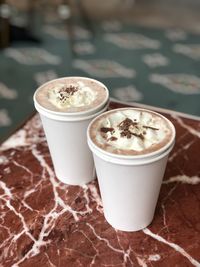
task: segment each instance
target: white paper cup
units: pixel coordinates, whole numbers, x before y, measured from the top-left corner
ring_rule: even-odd
[[[58,179],[64,183],[72,185],[82,185],[89,182],[95,178],[95,174],[94,165],[92,154],[88,147],[86,134],[88,125],[93,118],[98,115],[107,110],[108,104],[108,97],[104,105],[95,110],[95,108],[91,111],[72,113],[62,113],[50,111],[42,107],[38,103],[34,94],[34,102],[36,110],[39,112],[42,123],[46,137],[55,172]]]
[[[161,150],[156,153],[155,152],[148,155],[130,156],[122,156],[104,151],[95,145],[91,139],[89,133],[89,125],[87,134],[88,144],[93,154],[100,190],[106,220],[116,229],[124,231],[136,231],[147,227],[153,219],[154,214],[164,173],[165,171],[168,156],[174,145],[175,139],[175,127],[171,124],[173,135],[171,142],[165,148],[165,150]]]

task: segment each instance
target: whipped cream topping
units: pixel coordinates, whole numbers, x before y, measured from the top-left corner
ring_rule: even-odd
[[[170,125],[167,119],[158,114],[153,112],[140,109],[133,109],[123,109],[115,111],[111,111],[94,121],[90,128],[90,135],[94,143],[101,148],[109,152],[120,154],[143,154],[152,152],[164,146],[170,139],[172,135],[172,130]]]
[[[86,112],[100,107],[105,105],[108,101],[109,93],[106,87],[100,82],[96,80],[84,77],[65,77],[56,79],[46,83],[39,87],[36,92],[34,97],[34,101],[44,108],[50,111],[56,112],[67,113]]]
[[[57,84],[52,88],[49,91],[48,98],[49,96],[49,101],[55,106],[60,109],[74,107],[79,107],[89,105],[94,101],[97,95],[97,92],[96,92],[89,87],[84,84],[84,82],[78,81],[77,83],[67,84],[61,82]]]

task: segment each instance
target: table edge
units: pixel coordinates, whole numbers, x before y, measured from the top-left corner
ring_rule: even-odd
[[[175,115],[180,116],[187,119],[192,119],[198,121],[200,121],[200,116],[190,114],[176,111],[174,110],[167,109],[159,107],[157,107],[145,104],[135,102],[131,102],[121,101],[116,99],[112,97],[111,96],[110,101],[113,102],[117,103],[131,106],[141,108],[151,109],[156,111],[159,112],[166,113],[170,115]]]

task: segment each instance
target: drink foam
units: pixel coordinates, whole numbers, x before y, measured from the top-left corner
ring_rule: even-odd
[[[35,94],[35,98],[38,103],[44,108],[51,111],[56,112],[65,112],[69,113],[87,111],[91,109],[95,108],[101,105],[107,101],[108,97],[108,92],[105,86],[101,83],[95,80],[87,78],[81,77],[65,77],[67,78],[62,78],[51,81],[46,83],[40,87],[38,89]]]
[[[156,151],[166,146],[170,141],[171,143],[174,133],[174,129],[170,121],[169,122],[166,118],[159,114],[148,110],[131,108],[124,108],[120,109],[114,110],[105,113],[99,116],[92,122],[89,128],[89,133],[90,137],[95,145],[104,150],[111,153],[123,155],[141,155],[151,153]]]

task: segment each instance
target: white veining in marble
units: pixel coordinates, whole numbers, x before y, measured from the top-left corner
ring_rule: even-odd
[[[178,116],[172,113],[172,115],[171,115],[178,123],[178,124],[184,128],[193,135],[198,137],[199,139],[200,137],[200,129],[198,130],[199,129],[194,129],[194,128],[184,123],[184,121]]]
[[[62,184],[56,179],[54,171],[48,162],[49,156],[46,151],[44,155],[40,150],[41,141],[46,150],[46,145],[44,135],[38,135],[37,132],[32,134],[28,129],[22,129],[15,134],[2,145],[0,149],[2,152],[11,150],[7,156],[0,156],[0,162],[1,166],[8,164],[12,157],[12,165],[23,173],[24,178],[31,181],[31,186],[21,194],[20,207],[14,205],[14,201],[19,199],[15,197],[14,187],[8,185],[7,180],[0,179],[0,186],[1,192],[0,196],[1,206],[6,208],[6,212],[1,213],[0,222],[4,221],[7,210],[14,213],[22,226],[18,232],[12,233],[10,228],[5,225],[1,226],[8,235],[0,245],[1,250],[3,247],[4,256],[8,257],[13,254],[15,262],[11,267],[18,267],[27,260],[41,253],[43,253],[48,265],[52,267],[58,266],[52,260],[46,252],[43,252],[42,248],[51,245],[51,240],[48,236],[55,227],[58,219],[64,214],[70,214],[73,222],[79,224],[81,216],[92,214],[92,203],[95,203],[95,208],[98,215],[100,212],[102,217],[103,210],[101,198],[96,185],[94,182],[88,184],[80,187],[79,193],[81,198],[84,198],[84,207],[80,210],[76,210],[76,205],[72,204],[78,195],[74,196],[74,200],[70,198],[70,203],[62,199],[59,191],[61,190],[67,194],[69,186]],[[121,256],[121,262],[115,266],[138,266],[146,267],[153,266],[154,262],[159,265],[159,261],[162,260],[163,251],[155,250],[145,254],[137,253],[134,247],[129,244],[125,247],[122,241],[124,236],[117,230],[107,228],[108,231],[113,231],[113,238],[117,238],[115,243],[98,230],[93,224],[86,221],[85,225],[87,231],[82,230],[77,227],[75,231],[80,232],[91,246],[94,250],[94,254],[86,257],[91,257],[90,266],[96,266],[98,260],[101,256],[98,245],[103,243],[104,247],[114,253]],[[200,267],[200,262],[189,254],[186,247],[182,247],[178,244],[162,236],[163,230],[167,230],[168,235],[170,228],[168,224],[168,218],[167,202],[180,184],[186,184],[193,186],[200,184],[200,177],[198,175],[189,175],[181,173],[173,176],[162,182],[163,186],[172,184],[166,194],[162,199],[161,207],[162,211],[162,227],[156,235],[148,228],[141,231],[144,237],[148,236],[158,243],[164,244],[172,249],[172,253],[181,255],[192,266]],[[22,211],[39,213],[38,210],[29,205],[28,200],[36,192],[42,188],[42,183],[47,180],[53,192],[52,207],[42,215],[44,219],[39,230],[38,236],[34,236],[30,229],[30,225]],[[182,146],[180,141],[180,148],[170,155],[169,162],[173,162],[174,159],[187,151],[194,144],[196,137],[200,138],[200,131],[188,125],[178,116],[174,115],[173,117],[181,127],[194,136],[194,140],[188,142]],[[28,164],[24,166],[20,159],[16,155],[19,148],[25,151],[29,151],[40,168],[40,178],[33,183],[34,173]],[[32,242],[30,247],[21,258],[17,258],[14,254],[12,246],[16,246],[17,242],[24,235]],[[38,115],[34,121],[34,127],[39,129],[41,126]],[[2,177],[6,174],[10,174],[12,167],[5,166]],[[59,258],[60,252],[58,247],[56,254]],[[103,264],[106,266],[114,266],[110,264]]]
[[[89,184],[88,186],[92,194],[92,198],[97,204],[97,205],[96,209],[101,213],[103,213],[103,207],[101,198],[98,192],[97,193],[97,189],[95,185],[93,184]]]
[[[181,247],[179,245],[172,242],[170,242],[165,239],[161,236],[157,234],[155,234],[147,228],[146,227],[143,231],[146,235],[150,236],[158,241],[163,243],[167,245],[179,253],[183,256],[187,258],[188,260],[193,266],[200,267],[200,262],[199,262],[196,260],[190,255]]]
[[[51,183],[54,195],[54,205],[52,209],[45,215],[43,224],[37,239],[31,234],[28,226],[22,214],[15,209],[11,202],[13,196],[10,188],[8,188],[4,182],[0,180],[0,187],[4,190],[4,194],[0,196],[0,199],[3,200],[8,209],[14,212],[15,214],[20,220],[23,226],[23,230],[12,238],[12,242],[16,241],[21,235],[25,233],[33,242],[31,249],[18,261],[12,267],[18,267],[24,260],[37,255],[40,251],[41,247],[46,245],[51,241],[44,241],[44,238],[47,237],[55,225],[56,219],[64,213],[66,212],[70,212],[74,218],[75,222],[79,220],[79,215],[83,215],[86,214],[91,213],[91,209],[89,206],[88,188],[85,186],[83,187],[84,191],[84,196],[86,200],[85,211],[77,211],[67,204],[63,200],[58,194],[59,182],[55,179],[55,175],[53,171],[46,161],[44,156],[38,151],[34,144],[31,148],[32,154],[36,159],[40,165],[45,171],[42,171],[42,179],[47,179],[45,176],[46,172],[48,173]],[[24,199],[20,200],[26,209],[33,210],[26,202],[26,198],[35,192],[36,188],[28,190],[24,195]],[[29,179],[33,177],[33,174],[27,167],[20,164],[14,160],[13,163],[15,165],[19,168],[22,168],[24,172],[28,174]],[[60,206],[62,209],[57,212],[57,208]]]
[[[4,190],[5,194],[6,195],[1,195],[0,197],[3,198],[5,197],[3,196],[7,197],[6,196],[10,198],[11,199],[12,199],[12,195],[11,191],[6,185],[3,181],[0,180],[0,187]]]
[[[185,153],[183,152],[187,150],[194,144],[194,140],[192,140],[192,141],[182,146],[171,154],[168,159],[169,162],[172,162],[176,157],[180,155],[180,153]]]
[[[1,157],[0,155],[0,164],[5,165],[3,164],[8,164],[9,162],[8,158],[2,155]]]
[[[159,254],[155,254],[153,255],[149,255],[148,260],[151,261],[158,261],[162,258],[161,257]]]
[[[22,130],[19,130],[16,134],[12,136],[3,143],[0,148],[0,151],[5,150],[12,148],[23,146],[27,146],[28,144],[26,138],[26,131],[24,129],[20,129]]]
[[[171,177],[167,180],[163,181],[163,184],[166,184],[178,182],[185,184],[183,183],[188,184],[195,185],[200,183],[200,177],[196,176],[192,176],[190,177],[186,175],[176,175],[178,176]]]
[[[144,267],[148,267],[148,265],[147,265],[145,260],[139,257],[137,257],[137,259],[139,266]]]
[[[127,249],[126,251],[123,249],[119,249],[113,246],[108,239],[105,238],[100,236],[96,231],[95,229],[91,224],[87,223],[85,224],[89,227],[96,238],[105,243],[108,248],[117,253],[119,253],[123,255],[123,260],[124,260],[122,264],[122,266],[126,266],[127,261],[128,259],[131,263],[132,262],[130,258],[130,249]]]

